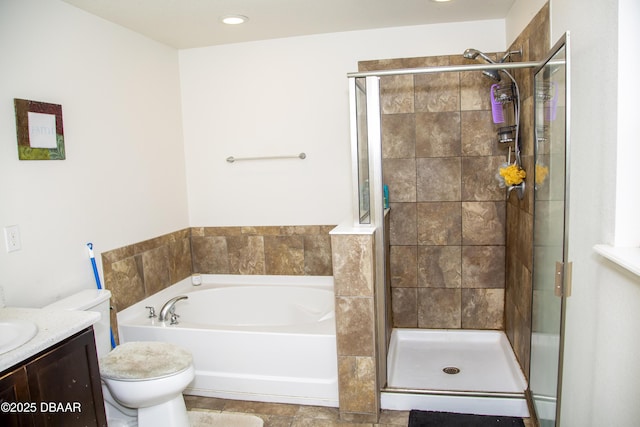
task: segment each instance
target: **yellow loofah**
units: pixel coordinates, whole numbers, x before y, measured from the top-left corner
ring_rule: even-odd
[[[548,167],[541,164],[536,164],[536,184],[542,184],[545,180],[547,176],[549,171]]]
[[[503,178],[504,182],[507,186],[511,186],[521,184],[526,177],[526,172],[515,164],[511,164],[507,166],[499,168],[499,175]]]

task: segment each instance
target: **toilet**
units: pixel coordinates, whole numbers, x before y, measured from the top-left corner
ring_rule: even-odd
[[[108,424],[111,427],[146,427],[164,425],[175,427],[189,427],[187,412],[182,393],[195,376],[191,353],[171,343],[157,342],[136,342],[124,343],[111,350],[109,301],[111,294],[109,290],[85,290],[44,307],[54,309],[97,311],[102,315],[100,321],[94,325],[94,330],[102,383],[102,387]]]

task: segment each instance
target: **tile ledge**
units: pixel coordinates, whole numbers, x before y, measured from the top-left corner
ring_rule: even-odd
[[[365,235],[372,235],[375,231],[375,227],[367,224],[357,225],[347,222],[337,226],[328,233],[331,235],[356,235],[360,234]]]
[[[619,247],[603,244],[596,244],[593,248],[596,252],[611,261],[626,269],[636,275],[640,277],[640,248],[636,247]]]

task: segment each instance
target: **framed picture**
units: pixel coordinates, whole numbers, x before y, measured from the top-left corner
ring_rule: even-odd
[[[65,160],[65,154],[62,109],[61,105],[20,99],[14,99],[14,103],[16,115],[16,122],[19,160]]]

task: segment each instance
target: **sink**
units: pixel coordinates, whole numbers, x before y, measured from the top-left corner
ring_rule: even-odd
[[[17,348],[31,340],[35,336],[38,331],[37,325],[33,322],[25,320],[15,319],[6,320],[0,321],[0,354],[8,352]]]

